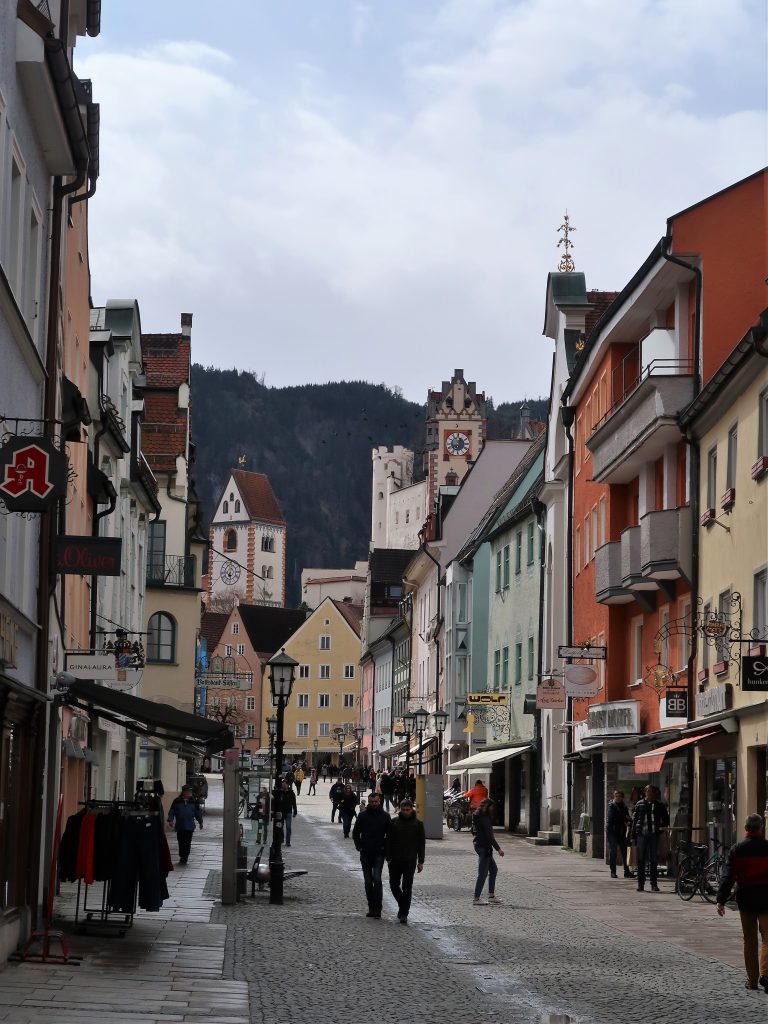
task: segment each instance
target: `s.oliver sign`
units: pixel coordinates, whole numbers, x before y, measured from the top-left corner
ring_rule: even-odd
[[[118,538],[92,538],[80,536],[62,536],[57,539],[56,556],[56,572],[66,574],[75,574],[87,576],[119,576],[121,571],[121,558],[122,540]]]

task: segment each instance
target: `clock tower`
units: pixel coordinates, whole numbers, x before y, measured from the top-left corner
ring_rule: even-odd
[[[456,369],[451,380],[442,382],[441,391],[431,391],[428,396],[427,407],[425,464],[424,468],[428,483],[428,508],[433,508],[440,487],[446,483],[446,476],[453,482],[457,477],[459,484],[478,456],[484,444],[486,435],[486,404],[484,392],[477,392],[475,382],[466,382],[462,369]]]

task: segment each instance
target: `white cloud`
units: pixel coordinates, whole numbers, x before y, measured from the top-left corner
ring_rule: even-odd
[[[402,42],[404,105],[348,102],[333,75],[333,55],[314,53],[280,89],[278,102],[237,78],[239,62],[201,42],[166,43],[145,52],[100,54],[84,62],[102,108],[102,180],[93,204],[92,259],[96,300],[131,292],[140,300],[145,330],[172,329],[182,308],[196,312],[194,342],[197,360],[264,370],[272,384],[343,378],[386,379],[416,399],[458,365],[499,400],[548,391],[550,349],[540,334],[546,273],[557,264],[556,229],[567,205],[577,229],[575,256],[591,287],[621,288],[663,232],[666,216],[756,169],[762,161],[763,113],[737,96],[724,102],[717,77],[754,26],[751,4],[645,0],[621,6],[609,0],[496,2],[489,0],[447,2],[425,35]],[[352,27],[369,46],[377,40],[367,4],[352,6]],[[711,95],[702,91],[703,67],[711,80]]]

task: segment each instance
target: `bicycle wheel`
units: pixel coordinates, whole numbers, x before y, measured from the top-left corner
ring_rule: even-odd
[[[710,903],[715,903],[721,880],[722,870],[723,863],[719,855],[715,855],[706,863],[702,869],[700,883],[700,888],[701,894],[706,901]]]
[[[690,901],[693,897],[698,887],[699,881],[699,873],[696,865],[690,857],[686,857],[681,863],[678,869],[677,882],[677,893],[681,900],[686,901]]]

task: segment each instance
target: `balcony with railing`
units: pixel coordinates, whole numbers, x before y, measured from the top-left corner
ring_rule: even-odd
[[[611,383],[611,406],[585,442],[593,456],[592,475],[595,482],[625,483],[637,476],[641,466],[660,457],[668,445],[676,443],[680,437],[676,416],[693,399],[693,363],[689,360],[676,358],[674,332],[658,329],[653,331],[613,369]]]
[[[188,556],[174,556],[162,558],[149,558],[147,565],[147,587],[164,587],[193,588],[197,587],[196,578],[196,558],[193,554]]]

